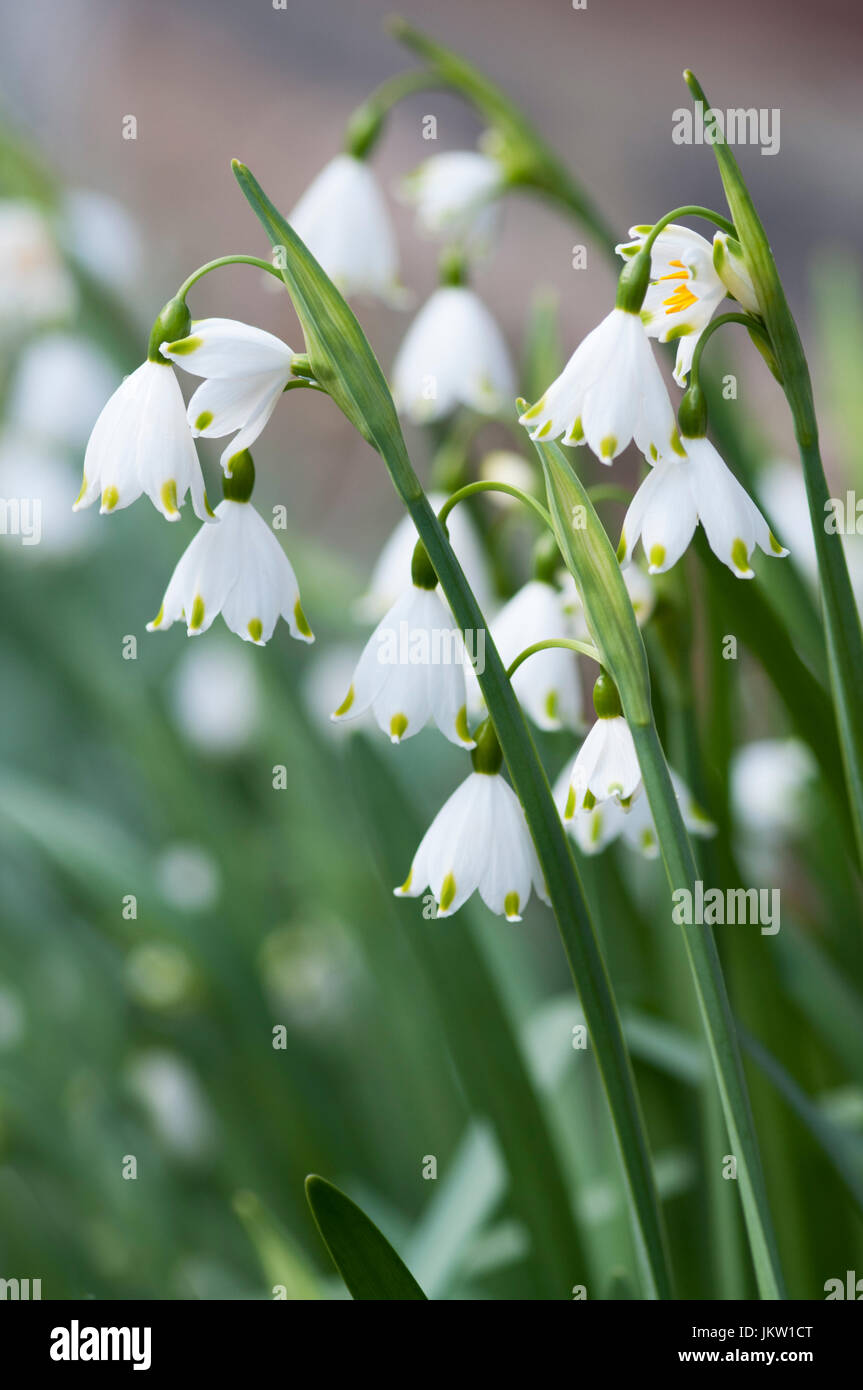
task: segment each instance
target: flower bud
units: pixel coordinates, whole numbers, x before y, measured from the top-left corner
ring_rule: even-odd
[[[188,336],[191,325],[191,314],[184,300],[176,297],[169,300],[160,312],[155,321],[151,332],[148,349],[148,357],[150,361],[168,365],[168,360],[160,352],[160,345],[165,342],[172,343]]]

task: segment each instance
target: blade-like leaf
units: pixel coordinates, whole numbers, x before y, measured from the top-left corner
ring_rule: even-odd
[[[347,1288],[355,1300],[373,1300],[424,1301],[426,1296],[394,1249],[374,1224],[357,1205],[332,1183],[317,1175],[310,1175],[306,1181],[306,1196],[320,1234]]]

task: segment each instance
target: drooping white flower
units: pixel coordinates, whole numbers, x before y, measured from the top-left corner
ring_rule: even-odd
[[[0,202],[0,340],[7,340],[13,333],[17,340],[24,330],[46,324],[62,323],[69,318],[78,303],[75,285],[59,254],[56,242],[46,219],[37,207],[25,201],[4,198]]]
[[[631,732],[623,715],[597,718],[581,746],[573,764],[570,775],[569,792],[565,807],[565,819],[571,819],[576,809],[612,799],[627,807],[641,787],[641,774]]]
[[[570,821],[578,809],[589,809],[597,803],[615,799],[626,811],[642,787],[641,772],[631,731],[622,713],[619,695],[614,682],[604,670],[595,681],[593,699],[597,719],[581,746],[572,765],[564,808],[564,820]]]
[[[416,526],[409,515],[403,515],[383,546],[373,570],[368,589],[355,603],[354,611],[358,620],[376,622],[388,611],[404,591],[417,538]],[[446,525],[452,547],[483,613],[490,612],[493,598],[492,583],[488,560],[473,521],[466,507],[458,506],[448,516]],[[448,497],[445,493],[433,491],[428,493],[428,501],[435,511],[439,511]]]
[[[396,241],[385,202],[372,170],[365,161],[344,153],[331,160],[316,177],[295,206],[287,220],[344,296],[368,293],[389,301],[398,301],[402,294],[398,282],[398,259]]]
[[[654,354],[638,314],[616,307],[583,340],[562,372],[534,405],[528,408],[520,418],[535,441],[562,438],[563,444],[588,444],[599,459],[608,465],[634,439],[641,452],[651,460],[681,451],[672,407]]]
[[[124,379],[102,410],[91,433],[85,454],[83,482],[73,510],[89,507],[100,496],[102,514],[126,508],[144,492],[168,520],[177,521],[188,491],[191,495],[194,512],[204,521],[208,515],[200,463],[186,417],[186,407],[172,366],[149,359]]]
[[[596,856],[621,835],[634,850],[651,860],[659,855],[659,844],[647,797],[643,795],[636,798],[629,811],[613,799],[600,802],[589,808],[579,807],[564,824],[583,853]],[[715,835],[716,828],[697,804],[682,779],[670,768],[670,774],[684,823],[690,833],[705,837]],[[563,817],[570,793],[570,770],[565,769],[555,786],[555,800]]]
[[[394,398],[399,411],[416,423],[426,423],[445,417],[460,404],[482,413],[494,413],[511,401],[515,393],[515,377],[506,343],[496,322],[475,293],[465,286],[442,286],[434,292],[414,320],[395,358],[392,375]]]
[[[579,728],[581,721],[582,705],[576,654],[563,648],[550,648],[530,656],[515,672],[512,681],[515,694],[528,716],[541,729]],[[572,636],[572,626],[565,613],[563,596],[554,586],[538,578],[525,584],[504,606],[491,623],[491,636],[505,666],[509,665],[522,650],[536,642],[547,639],[564,639]]]
[[[292,636],[307,643],[314,640],[301,606],[296,574],[273,532],[250,502],[224,499],[215,510],[217,524],[200,529],[176,566],[157,617],[147,625],[148,631],[166,629],[182,617],[186,623],[189,637],[206,631],[220,611],[228,628],[246,641],[263,646],[271,637],[280,616],[287,622]]]
[[[484,248],[491,242],[497,226],[500,208],[497,199],[503,187],[503,169],[496,160],[478,151],[451,151],[429,157],[402,181],[399,192],[404,200],[416,208],[418,224],[422,232],[432,236],[444,236],[451,240]]]
[[[690,228],[671,224],[658,235],[651,249],[651,280],[642,306],[641,319],[649,336],[662,342],[679,341],[674,376],[679,385],[686,385],[696,343],[722,300],[731,292],[745,308],[758,310],[754,290],[737,242],[723,233],[717,233],[712,244]],[[631,241],[619,244],[615,249],[625,260],[633,256],[642,248],[651,226],[630,227]],[[735,275],[733,290],[717,269],[717,265],[731,267]]]
[[[449,917],[477,890],[491,911],[517,923],[533,887],[542,901],[549,902],[542,874],[520,801],[499,772],[473,771],[441,808],[419,845],[404,885],[394,890],[397,896],[418,897],[429,888],[437,904],[437,917]]]
[[[468,658],[461,634],[435,588],[424,587],[412,582],[380,622],[363,650],[347,694],[331,718],[336,722],[357,717],[371,708],[379,727],[395,744],[418,733],[432,720],[449,741],[467,749],[475,746],[467,725],[465,671]]]
[[[739,578],[755,577],[749,559],[756,544],[767,555],[783,556],[788,553],[773,536],[761,512],[726,465],[707,437],[685,438],[686,457],[660,460],[649,472],[633,498],[624,520],[622,538],[623,564],[628,562],[640,536],[651,574],[669,570],[685,551],[700,520],[712,550]]]
[[[251,446],[265,427],[292,375],[292,349],[278,338],[264,330],[230,319],[210,318],[193,322],[191,335],[172,343],[163,343],[160,349],[164,356],[191,373],[206,378],[192,395],[188,407],[188,421],[194,435],[208,437],[235,436],[221,455],[221,465],[227,473],[231,457]]]

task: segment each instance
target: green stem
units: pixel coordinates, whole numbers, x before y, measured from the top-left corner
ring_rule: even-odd
[[[708,1042],[729,1136],[737,1161],[742,1203],[759,1290],[763,1299],[782,1299],[785,1295],[748,1092],[735,1027],[714,937],[710,926],[682,926],[684,942]],[[669,883],[673,893],[682,889],[692,893],[698,872],[655,725],[632,725],[633,737]]]
[[[731,312],[717,316],[712,320],[701,333],[694,349],[690,370],[690,383],[698,383],[701,357],[707,342],[716,331],[725,324],[736,323],[745,326],[751,334],[759,336],[767,348],[771,348],[770,338],[763,324],[760,320],[749,314],[742,312]]]
[[[701,205],[683,205],[667,213],[654,224],[646,237],[642,247],[642,251],[650,251],[658,237],[666,227],[681,217],[698,217],[712,223],[730,235],[736,235],[733,222],[713,210]]]
[[[531,509],[549,530],[551,529],[551,519],[547,511],[539,501],[515,486],[492,480],[478,480],[464,486],[450,496],[440,509],[438,515],[440,522],[444,524],[451,511],[460,502],[474,495],[484,492],[492,491],[506,494],[515,498]]]
[[[821,585],[827,653],[837,721],[859,855],[863,863],[863,637],[841,536],[826,532],[825,522],[829,507],[829,493],[819,449],[818,428],[808,366],[796,324],[790,309],[764,229],[730,147],[722,138],[713,146],[725,192],[781,375],[794,426],[804,474]],[[683,74],[693,97],[710,109],[703,91],[691,71]]]
[[[510,680],[520,666],[532,655],[545,650],[557,648],[569,650],[581,654],[598,663],[600,662],[600,654],[592,644],[573,639],[543,639],[529,646],[519,653],[507,669],[507,676]]]
[[[245,255],[227,255],[213,260],[201,266],[188,277],[179,288],[175,297],[183,301],[190,289],[205,275],[216,269],[236,264],[251,265],[273,275],[283,284],[280,272],[272,263],[253,256]]]

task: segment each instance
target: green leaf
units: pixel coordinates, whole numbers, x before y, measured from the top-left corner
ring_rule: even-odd
[[[426,1296],[396,1252],[375,1225],[356,1204],[335,1186],[320,1176],[310,1174],[305,1183],[306,1196],[320,1234],[347,1288],[355,1300],[369,1300],[426,1301]]]

